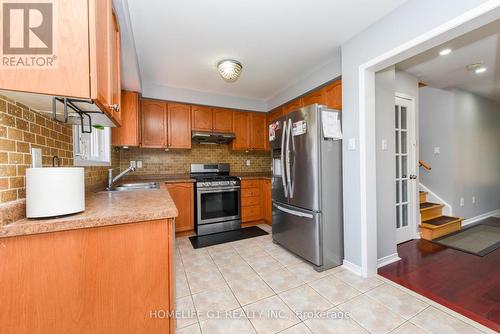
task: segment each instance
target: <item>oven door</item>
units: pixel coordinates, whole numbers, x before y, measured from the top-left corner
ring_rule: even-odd
[[[207,224],[240,219],[241,215],[240,210],[240,186],[231,186],[231,187],[204,189],[197,189],[197,224]]]

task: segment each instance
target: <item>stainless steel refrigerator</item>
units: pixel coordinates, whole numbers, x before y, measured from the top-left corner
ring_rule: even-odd
[[[326,138],[323,126],[324,112],[337,117],[340,125],[340,112],[332,110],[318,104],[314,104],[300,109],[286,115],[273,122],[269,128],[269,136],[272,160],[272,198],[273,206],[272,229],[274,241],[312,264],[317,271],[322,271],[342,264],[343,256],[343,213],[342,190],[342,139]]]

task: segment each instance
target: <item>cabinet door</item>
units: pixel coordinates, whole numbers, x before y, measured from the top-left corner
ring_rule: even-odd
[[[213,121],[212,108],[203,106],[192,106],[192,129],[202,131],[211,131],[213,127]]]
[[[120,54],[121,50],[120,41],[120,32],[117,18],[113,10],[112,15],[112,26],[110,38],[110,50],[111,58],[110,56],[111,66],[110,82],[111,88],[110,87],[111,94],[111,107],[112,115],[118,126],[121,122],[121,84],[120,61]]]
[[[90,12],[94,14],[89,17],[91,23],[90,32],[91,41],[90,45],[93,62],[91,60],[91,72],[92,82],[91,84],[92,96],[95,100],[95,103],[106,113],[113,118],[113,111],[111,108],[113,97],[113,68],[112,64],[114,61],[113,47],[110,45],[114,44],[112,6],[111,0],[105,0],[101,1],[95,0],[89,2]]]
[[[250,112],[237,112],[235,111],[233,115],[233,129],[236,138],[231,142],[231,148],[235,150],[248,150],[251,148],[250,143]]]
[[[121,107],[120,111],[121,115],[121,127],[112,128],[112,146],[139,146],[139,107],[138,92],[122,91],[121,98]]]
[[[162,102],[143,100],[141,102],[141,147],[161,148],[167,146],[167,117],[166,104]]]
[[[95,5],[103,5],[101,1],[73,0],[57,1],[58,10],[53,13],[59,28],[54,35],[54,45],[58,46],[54,54],[57,58],[53,67],[42,68],[11,66],[13,67],[2,66],[0,80],[0,89],[30,92],[61,96],[70,96],[84,98],[91,98],[90,94],[89,39],[89,19],[93,22],[96,14]],[[24,29],[16,29],[11,35],[11,40],[28,41],[28,34],[23,39]],[[4,56],[11,56],[4,50]],[[35,1],[23,1],[27,2],[37,2]]]
[[[339,80],[325,87],[325,91],[327,104],[329,108],[341,110],[342,108],[342,84],[341,80]]]
[[[267,142],[266,131],[267,124],[266,117],[266,113],[250,113],[250,145],[251,149],[255,150],[259,150],[263,151],[266,150],[266,140]]]
[[[282,107],[279,107],[274,109],[268,113],[268,123],[270,123],[283,115],[283,112]]]
[[[233,111],[229,109],[217,108],[213,108],[213,130],[223,132],[231,132],[233,127]]]
[[[317,103],[322,105],[326,105],[327,101],[326,100],[326,96],[325,91],[324,89],[320,89],[309,93],[309,94],[303,97],[303,105],[306,106]]]
[[[171,148],[191,148],[191,106],[186,104],[168,103],[168,146]]]
[[[187,231],[194,230],[194,198],[193,183],[175,183],[171,184],[167,184],[167,188],[178,210],[179,215],[176,217],[175,221],[176,229],[175,227],[176,232]]]
[[[303,103],[302,98],[298,98],[300,99],[297,99],[288,103],[282,107],[283,113],[283,115],[285,115],[289,113],[299,109],[303,107]]]

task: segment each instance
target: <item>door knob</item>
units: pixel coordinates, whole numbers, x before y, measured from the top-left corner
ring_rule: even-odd
[[[412,179],[416,179],[417,177],[417,176],[412,174],[412,176],[411,174],[409,178]]]

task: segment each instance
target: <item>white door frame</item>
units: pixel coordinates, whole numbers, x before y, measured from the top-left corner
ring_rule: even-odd
[[[401,231],[403,230],[396,231],[396,236],[397,244],[414,238],[417,225],[417,213],[418,189],[417,165],[418,157],[416,137],[417,128],[415,102],[415,97],[401,93],[396,92],[394,100],[401,99],[408,101],[409,109],[407,113],[407,128],[408,154],[408,158],[407,162],[408,166],[408,175],[415,175],[417,178],[412,181],[411,177],[408,181],[408,219],[409,219],[405,234],[407,234],[402,241]]]
[[[377,275],[377,232],[376,205],[377,201],[376,190],[376,147],[375,124],[375,72],[376,72],[445,42],[492,21],[492,17],[482,16],[500,7],[500,0],[490,0],[437,27],[402,44],[397,47],[374,58],[360,65],[358,71],[359,87],[359,138],[360,160],[360,198],[361,248],[361,274],[365,276]]]

